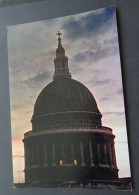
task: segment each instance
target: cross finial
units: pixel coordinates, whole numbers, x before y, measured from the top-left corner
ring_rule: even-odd
[[[55,34],[59,36],[60,39],[60,35],[62,35],[62,33],[60,33],[60,31],[57,32],[59,33]]]
[[[62,46],[61,39],[60,35],[62,35],[62,32],[61,34],[59,30],[58,33],[55,35],[58,35],[58,47],[61,47]]]

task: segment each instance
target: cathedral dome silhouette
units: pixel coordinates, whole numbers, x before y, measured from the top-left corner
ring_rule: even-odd
[[[56,51],[56,57],[54,60],[55,72],[54,70],[53,81],[48,84],[40,93],[35,103],[33,115],[31,120],[32,124],[32,130],[25,133],[23,139],[25,151],[25,183],[31,186],[35,184],[39,186],[74,186],[72,185],[78,186],[83,183],[95,180],[109,180],[118,179],[118,171],[115,152],[114,141],[115,136],[112,132],[112,129],[107,127],[102,126],[101,120],[102,116],[97,106],[96,100],[88,88],[81,83],[71,78],[71,74],[68,67],[68,59],[65,54],[65,50],[62,46],[60,35],[62,34],[58,31],[58,48]]]
[[[50,83],[42,90],[37,99],[34,108],[34,113],[31,121],[40,120],[42,119],[46,116],[53,113],[52,118],[54,114],[58,114],[62,112],[68,115],[67,120],[74,119],[79,119],[76,114],[80,112],[80,117],[81,119],[81,113],[83,114],[82,119],[84,116],[89,117],[88,120],[90,119],[91,115],[97,115],[101,117],[101,115],[97,107],[97,104],[91,92],[84,85],[77,81],[72,79],[69,77],[63,76],[63,77],[56,79]],[[91,125],[96,125],[94,120]],[[53,119],[53,124],[57,122]],[[84,123],[81,124],[84,126]],[[49,118],[50,120],[50,115]]]

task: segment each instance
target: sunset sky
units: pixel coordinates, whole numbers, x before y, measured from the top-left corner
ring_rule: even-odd
[[[116,136],[115,142],[116,146],[116,154],[120,177],[126,177],[130,176],[129,158],[128,149],[124,107],[120,60],[119,53],[116,18],[116,11],[114,6],[94,11],[49,20],[37,22],[16,25],[7,27],[8,45],[9,72],[10,80],[11,121],[13,161],[14,182],[24,182],[24,175],[23,171],[24,167],[24,150],[22,141],[24,133],[32,129],[30,120],[32,116],[35,102],[41,90],[53,79],[54,67],[53,61],[55,56],[55,52],[57,47],[57,38],[56,34],[59,29],[62,33],[62,44],[66,51],[66,54],[69,59],[69,68],[73,79],[77,80],[84,84],[92,93],[97,101],[98,107],[103,116],[102,119],[103,126],[107,126],[112,128],[113,132]]]

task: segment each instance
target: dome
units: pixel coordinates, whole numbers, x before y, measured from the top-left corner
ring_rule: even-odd
[[[63,78],[56,79],[50,83],[42,90],[37,99],[35,105],[33,119],[37,116],[56,112],[75,111],[90,111],[99,113],[96,102],[93,96],[89,90],[84,85],[77,81],[67,77],[61,77]]]
[[[58,47],[56,50],[56,57],[54,60],[55,71],[54,74],[53,81],[50,83],[42,90],[37,99],[34,107],[34,111],[31,122],[32,122],[32,129],[36,131],[41,130],[48,130],[69,129],[88,128],[92,128],[96,126],[101,126],[101,114],[97,108],[97,104],[91,92],[84,85],[77,81],[71,78],[71,74],[68,67],[68,59],[65,55],[65,50],[62,46],[60,37],[61,33],[58,31]]]
[[[63,76],[60,78],[55,79],[44,88],[39,95],[36,101],[34,108],[34,113],[31,120],[32,124],[32,129],[36,131],[44,130],[65,129],[93,128],[96,126],[100,126],[101,124],[101,114],[98,109],[97,106],[96,102],[93,96],[89,90],[82,84],[81,83],[66,76]]]
[[[58,31],[57,35],[59,36],[58,41],[58,47],[56,51],[56,57],[54,60],[54,64],[55,70],[53,76],[53,81],[48,84],[40,93],[36,101],[34,108],[34,112],[31,120],[32,124],[32,130],[25,133],[23,139],[25,151],[25,180],[27,185],[32,186],[36,184],[41,186],[50,187],[68,186],[72,184],[79,187],[80,184],[84,184],[84,181],[102,180],[117,179],[118,177],[118,171],[115,158],[114,143],[114,136],[111,129],[106,127],[103,127],[101,121],[102,116],[98,109],[97,104],[92,94],[88,89],[88,88],[81,83],[71,78],[71,74],[68,67],[68,59],[65,55],[65,49],[62,47],[60,35],[63,34]]]
[[[56,50],[56,53],[65,53],[65,49],[61,46],[62,47],[58,47]]]

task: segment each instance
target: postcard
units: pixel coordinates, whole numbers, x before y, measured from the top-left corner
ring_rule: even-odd
[[[47,20],[15,25],[7,27],[8,54],[10,85],[11,123],[13,159],[13,179],[15,187],[54,187],[105,189],[132,190],[126,123],[120,60],[116,16],[116,7],[113,6],[101,9],[64,17]]]

